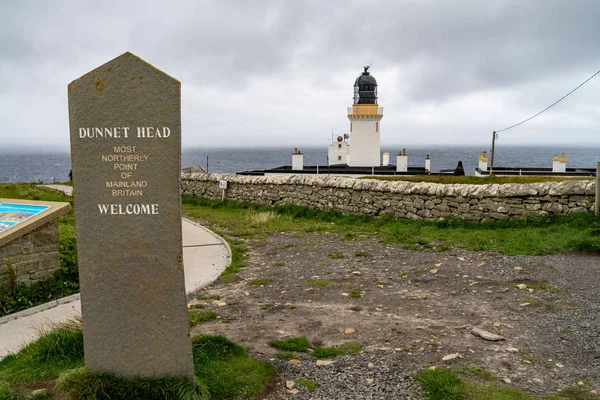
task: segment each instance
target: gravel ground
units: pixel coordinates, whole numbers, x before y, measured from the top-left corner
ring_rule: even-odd
[[[433,247],[410,249],[401,245],[384,243],[367,236],[348,241],[337,235],[325,233],[286,232],[247,242],[250,250],[249,264],[240,274],[238,282],[228,283],[217,282],[203,292],[206,309],[217,311],[222,319],[195,327],[193,333],[218,333],[251,348],[253,356],[276,365],[281,377],[261,399],[421,399],[418,385],[414,380],[414,372],[427,367],[480,366],[494,374],[497,384],[517,387],[533,394],[547,394],[581,381],[586,388],[600,392],[600,291],[600,255],[575,253],[538,257],[507,257],[495,252],[471,252],[456,248],[446,251]],[[267,340],[306,336],[314,345],[335,346],[350,340],[364,344],[365,348],[358,356],[333,358],[331,365],[321,366],[308,354],[297,354],[298,364],[275,358],[277,351],[267,345]],[[476,327],[504,336],[503,341],[487,341],[470,333]],[[309,378],[319,386],[313,393],[296,383],[290,390],[285,382]]]

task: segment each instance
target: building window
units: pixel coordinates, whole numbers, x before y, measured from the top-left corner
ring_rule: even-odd
[[[376,132],[379,132],[379,122],[376,122]]]
[[[342,157],[340,156],[338,156],[338,161],[341,161],[342,159]]]
[[[338,149],[341,149],[342,148],[342,144],[338,144]]]

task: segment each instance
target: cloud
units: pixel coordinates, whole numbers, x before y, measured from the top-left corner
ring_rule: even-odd
[[[2,2],[0,12],[5,18],[0,30],[0,121],[1,147],[42,145],[68,149],[68,124],[66,84],[125,51],[131,51],[182,81],[182,112],[185,146],[289,146],[324,145],[333,131],[340,133],[349,130],[345,110],[352,102],[352,84],[364,65],[373,64],[371,71],[379,83],[380,104],[386,108],[381,132],[383,143],[416,145],[488,143],[492,130],[507,126],[539,111],[600,69],[600,56],[597,51],[599,3],[581,0],[530,2],[516,0],[439,2],[433,0],[345,1],[291,0],[251,2],[239,0],[217,1],[181,1],[171,4],[155,0],[141,1],[59,1]],[[559,106],[518,130],[501,136],[510,143],[594,143],[600,120],[598,109],[598,81],[593,81]]]

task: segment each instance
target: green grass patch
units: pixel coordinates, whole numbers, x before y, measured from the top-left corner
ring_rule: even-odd
[[[583,387],[571,387],[565,388],[558,394],[536,397],[513,387],[502,386],[492,383],[479,383],[461,379],[456,373],[471,377],[475,376],[488,381],[494,380],[490,373],[478,367],[457,366],[450,369],[423,370],[417,373],[416,380],[420,383],[424,397],[429,400],[591,400],[599,398],[589,392],[589,388]]]
[[[68,371],[61,375],[57,381],[57,389],[62,393],[67,395],[69,399],[78,400],[140,399],[155,400],[210,400],[210,395],[202,381],[196,381],[195,385],[186,378],[143,378],[125,379],[110,374],[86,372],[84,367],[74,370]]]
[[[329,256],[330,259],[341,259],[345,258],[344,254],[340,252],[332,252],[334,253],[330,253]]]
[[[355,252],[354,256],[357,257],[368,257],[370,256],[369,253],[361,251],[356,251],[358,252]]]
[[[189,313],[190,327],[192,327],[202,323],[212,321],[218,319],[218,314],[213,311],[190,311]]]
[[[296,379],[295,382],[299,385],[307,388],[309,392],[313,392],[318,389],[318,385],[313,380],[307,379]]]
[[[195,372],[197,377],[205,384],[213,400],[221,400],[252,396],[261,391],[269,379],[276,375],[276,371],[272,365],[248,357],[247,350],[239,346],[222,336],[210,335],[203,335],[192,339]]]
[[[345,355],[357,355],[364,346],[357,342],[351,341],[343,343],[336,347],[316,347],[313,352],[313,356],[318,359],[332,358]]]
[[[331,283],[331,282],[324,280],[307,280],[306,283],[306,285],[317,287],[325,287],[330,285]]]
[[[456,374],[462,375],[468,377],[476,377],[482,380],[489,381],[494,381],[495,379],[494,375],[490,372],[479,366],[468,365],[460,364],[462,365],[457,365],[450,368],[450,371]]]
[[[351,291],[349,295],[352,298],[361,298],[362,296],[361,292],[358,290],[355,289]]]
[[[449,219],[438,221],[416,221],[396,218],[390,215],[376,217],[359,215],[344,215],[338,212],[328,212],[293,206],[264,207],[238,202],[223,202],[184,196],[184,210],[188,215],[206,220],[208,226],[227,235],[234,236],[248,233],[246,214],[258,210],[270,210],[280,216],[260,225],[251,232],[251,237],[262,237],[277,232],[332,232],[345,236],[350,230],[354,236],[365,235],[376,235],[381,239],[390,243],[401,243],[419,250],[432,251],[444,251],[453,246],[459,246],[469,250],[497,250],[506,255],[541,255],[573,250],[600,251],[600,221],[590,212],[575,213],[566,215],[556,215],[507,221],[494,221],[482,223]],[[333,258],[341,258],[340,253],[332,253]],[[440,242],[445,244],[441,246],[430,244]]]
[[[206,305],[199,303],[197,304],[192,305],[192,308],[197,309],[204,309]]]
[[[283,340],[272,340],[267,343],[270,346],[279,350],[291,352],[308,352],[308,349],[312,346],[309,340],[303,337],[296,337]]]

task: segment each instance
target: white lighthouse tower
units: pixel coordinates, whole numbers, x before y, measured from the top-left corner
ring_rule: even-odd
[[[350,121],[350,149],[349,166],[380,166],[380,122],[383,116],[383,107],[378,107],[377,87],[377,83],[374,77],[368,71],[369,67],[366,66],[363,73],[357,77],[354,86],[354,103],[352,107],[348,107],[348,117]]]

